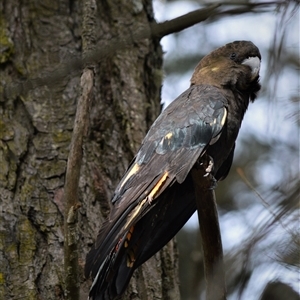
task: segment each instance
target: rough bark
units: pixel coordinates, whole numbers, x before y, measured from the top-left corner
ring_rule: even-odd
[[[0,299],[64,299],[63,245],[64,241],[63,213],[64,207],[63,198],[66,166],[74,120],[76,104],[80,94],[79,76],[59,82],[52,88],[41,87],[29,92],[26,96],[0,101],[0,184],[1,212],[0,219],[1,228],[0,251]],[[90,282],[85,280],[82,274],[85,256],[109,208],[109,201],[114,188],[139,146],[141,140],[160,110],[159,94],[161,81],[161,50],[158,40],[142,40],[133,44],[133,49],[120,51],[114,56],[95,67],[93,96],[89,121],[90,126],[83,147],[83,159],[79,187],[79,199],[82,204],[78,214],[79,229],[78,244],[81,287],[81,298],[86,299]],[[81,34],[82,12],[81,1],[44,1],[30,0],[21,4],[16,0],[5,0],[0,2],[0,56],[1,88],[17,79],[41,76],[41,70],[51,70],[52,65],[62,62],[71,54],[81,55]],[[124,299],[138,299],[179,299],[177,276],[177,257],[175,244],[171,242],[136,272]],[[153,20],[151,1],[109,1],[97,1],[98,38],[105,46],[114,36],[129,35],[136,28],[149,25]]]

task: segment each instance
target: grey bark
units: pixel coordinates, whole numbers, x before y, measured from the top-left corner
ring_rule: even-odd
[[[80,95],[80,77],[76,76],[59,82],[52,88],[42,87],[31,91],[26,96],[0,101],[0,184],[1,212],[0,219],[1,230],[0,249],[0,299],[64,299],[63,245],[64,241],[63,213],[64,207],[63,199],[66,167],[77,101]],[[162,74],[161,68],[162,54],[158,40],[143,40],[132,44],[133,48],[129,50],[120,50],[116,55],[95,66],[93,95],[89,119],[90,127],[84,141],[82,166],[79,187],[79,199],[81,203],[78,216],[79,228],[78,243],[81,298],[86,299],[91,281],[83,278],[84,259],[109,208],[109,201],[115,187],[138,147],[147,130],[161,109],[159,96]],[[82,8],[81,1],[28,1],[21,4],[15,0],[0,2],[0,55],[1,87],[21,78],[34,78],[42,75],[41,70],[51,70],[52,66],[62,62],[72,54],[81,55]],[[175,243],[172,242],[136,271],[124,299],[178,299],[177,256]],[[104,47],[115,36],[129,35],[136,28],[149,25],[153,20],[151,1],[110,1],[97,1],[98,37]]]

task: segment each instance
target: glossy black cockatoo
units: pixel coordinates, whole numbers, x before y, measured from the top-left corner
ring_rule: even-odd
[[[217,49],[202,59],[192,75],[190,87],[170,104],[155,121],[144,139],[138,152],[121,180],[114,193],[110,215],[104,223],[95,243],[86,258],[85,273],[87,278],[90,274],[94,280],[90,292],[90,300],[109,300],[117,298],[124,292],[135,269],[147,260],[165,245],[187,221],[196,210],[195,192],[190,172],[197,160],[206,152],[214,162],[212,174],[216,180],[223,180],[227,175],[232,163],[236,139],[246,110],[250,101],[254,101],[260,88],[259,75],[261,56],[259,50],[251,41],[235,41]]]

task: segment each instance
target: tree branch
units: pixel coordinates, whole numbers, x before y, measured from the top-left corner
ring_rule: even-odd
[[[85,68],[82,75],[80,84],[82,89],[82,94],[78,101],[73,132],[68,159],[64,192],[65,209],[64,222],[64,256],[65,278],[65,299],[70,300],[80,300],[80,285],[79,278],[78,255],[77,245],[78,241],[77,215],[77,211],[80,206],[78,198],[78,189],[82,159],[83,138],[86,134],[88,126],[90,101],[92,96],[94,77],[93,70]],[[93,48],[95,33],[96,4],[94,0],[86,0],[83,5],[83,54]]]
[[[212,15],[217,12],[216,8],[220,7],[220,4],[209,5],[207,8],[199,9],[168,21],[160,23],[151,23],[151,36],[154,38],[161,38],[165,36],[185,29],[203,21],[204,21]]]
[[[55,71],[46,73],[44,77],[39,77],[20,82],[11,83],[4,88],[4,98],[13,98],[21,94],[25,94],[30,90],[44,85],[53,86],[60,82],[71,74],[82,70],[84,66],[100,62],[100,61],[112,56],[121,49],[130,48],[136,43],[143,39],[157,38],[161,38],[169,34],[180,31],[208,19],[214,20],[223,16],[250,13],[258,13],[267,12],[262,8],[267,7],[269,10],[275,6],[280,5],[287,5],[287,1],[272,1],[274,2],[251,3],[241,3],[217,4],[209,5],[205,8],[196,10],[174,19],[160,23],[153,23],[147,28],[143,28],[132,33],[132,36],[120,37],[111,40],[110,43],[104,46],[98,43],[94,50],[89,51],[82,57],[74,57],[63,64],[60,63],[58,68]],[[231,9],[226,9],[229,5]]]
[[[191,172],[195,188],[197,208],[201,234],[204,260],[204,264],[206,283],[206,300],[226,300],[226,287],[222,244],[217,211],[215,195],[213,188],[215,184],[215,180],[208,169],[211,168],[212,164],[210,157],[206,155],[201,158],[200,165],[196,165]]]
[[[82,94],[78,102],[74,125],[73,133],[71,143],[67,166],[66,177],[64,192],[65,209],[64,226],[65,233],[64,252],[65,274],[65,293],[66,299],[78,300],[79,298],[78,260],[77,243],[78,239],[77,220],[77,210],[80,206],[78,198],[78,189],[82,157],[83,138],[88,125],[88,114],[93,85],[93,70],[85,69],[81,78]]]
[[[78,189],[82,157],[82,150],[84,134],[88,125],[88,118],[89,106],[93,85],[93,70],[86,69],[83,73],[81,80],[82,94],[78,101],[69,155],[67,164],[66,177],[64,191],[65,212],[64,223],[65,236],[64,249],[65,277],[65,293],[66,299],[75,300],[79,299],[78,259],[77,246],[78,235],[77,224],[77,210],[80,206],[78,198]]]

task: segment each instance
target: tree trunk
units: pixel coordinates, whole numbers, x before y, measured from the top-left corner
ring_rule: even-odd
[[[0,99],[0,193],[2,213],[0,217],[1,230],[0,251],[0,299],[64,299],[64,283],[63,250],[64,236],[63,217],[64,209],[63,196],[66,166],[77,101],[80,95],[80,74],[75,74],[51,87],[36,88],[26,95],[13,99]],[[83,270],[85,257],[109,209],[109,202],[115,187],[137,150],[147,130],[160,111],[160,100],[159,95],[162,76],[162,52],[158,40],[144,40],[138,43],[134,41],[132,49],[121,49],[117,54],[94,67],[94,88],[88,129],[83,148],[83,158],[79,188],[79,198],[82,206],[79,210],[79,233],[78,240],[81,298],[86,299],[91,281],[83,279]],[[50,70],[72,55],[81,55],[82,1],[45,1],[29,0],[20,5],[18,0],[5,0],[0,2],[0,61],[1,81],[0,92],[6,84],[21,79],[41,76],[41,70]],[[124,299],[179,299],[177,272],[177,255],[175,242],[170,242],[167,246],[136,271]],[[97,34],[96,41],[100,40],[103,47],[114,37],[130,37],[132,32],[153,22],[152,1],[118,1],[96,1],[97,17]]]

